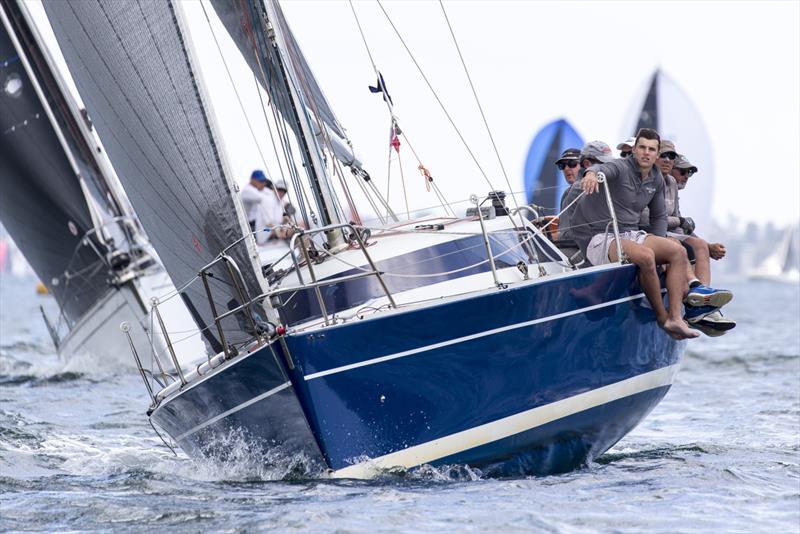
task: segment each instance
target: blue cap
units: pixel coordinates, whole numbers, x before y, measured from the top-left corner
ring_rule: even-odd
[[[264,171],[260,170],[254,170],[251,175],[251,179],[254,179],[261,182],[267,182],[268,180],[267,176],[265,175]]]

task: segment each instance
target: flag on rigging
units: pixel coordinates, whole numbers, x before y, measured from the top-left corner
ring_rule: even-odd
[[[386,102],[388,100],[389,104],[393,105],[392,99],[388,92],[382,73],[378,72],[378,78],[375,86],[369,86],[370,92],[375,93],[383,93],[383,98]]]

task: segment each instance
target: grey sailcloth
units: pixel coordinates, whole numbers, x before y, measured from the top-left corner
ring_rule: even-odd
[[[0,23],[0,78],[3,82],[3,90],[0,94],[0,216],[4,225],[37,275],[48,287],[58,303],[62,313],[60,323],[71,329],[109,290],[107,267],[100,255],[107,251],[92,233],[84,241],[84,237],[93,227],[93,220],[77,175],[55,129],[60,127],[68,144],[73,147],[79,142],[66,126],[71,117],[61,105],[63,101],[57,91],[53,91],[41,53],[33,40],[15,2],[1,0],[0,7],[9,26]],[[35,80],[53,111],[55,126],[46,113],[42,99],[34,88]],[[88,171],[92,162],[76,157],[78,168]],[[32,68],[30,75],[25,66],[26,62]]]
[[[254,48],[259,39],[260,29],[252,27],[261,19],[256,14],[264,10],[261,0],[212,0],[212,5],[221,21],[239,49],[242,55],[261,84],[264,85],[264,65],[257,60]],[[287,48],[286,52],[290,55],[299,67],[300,74],[306,83],[305,97],[313,100],[314,108],[324,123],[341,138],[345,137],[344,130],[336,117],[313,74],[277,2],[275,2],[277,19],[274,23],[279,24],[286,40]],[[274,89],[269,82],[269,74],[267,84],[265,88],[274,99]],[[266,48],[268,54],[271,47]]]
[[[179,7],[164,1],[131,1],[99,2],[95,0],[65,1],[44,1],[45,9],[75,82],[124,188],[151,241],[176,286],[180,287],[195,277],[199,270],[231,244],[242,238],[244,230],[230,181],[224,172],[221,151],[212,133],[212,127],[202,99],[199,80],[192,69],[186,39],[181,30]],[[194,283],[181,295],[212,349],[217,352],[223,348],[213,323],[213,314],[202,284]],[[211,271],[210,283],[217,314],[239,306],[241,302],[222,264]],[[228,252],[241,268],[247,291],[253,296],[263,291],[262,279],[252,259],[247,238]],[[226,342],[235,344],[250,338],[253,330],[240,312],[223,321]]]

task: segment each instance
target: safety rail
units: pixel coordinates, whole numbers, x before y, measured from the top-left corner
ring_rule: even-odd
[[[215,328],[223,348],[223,354],[213,358],[209,355],[207,368],[213,368],[221,362],[235,357],[225,338],[222,321],[231,316],[243,312],[251,325],[254,337],[258,344],[271,342],[263,337],[263,331],[254,316],[252,306],[282,295],[313,289],[326,327],[331,324],[331,315],[327,309],[320,288],[331,285],[375,276],[391,308],[398,308],[384,277],[389,275],[378,269],[369,251],[361,233],[364,229],[348,223],[343,223],[295,233],[290,239],[290,254],[299,284],[286,287],[276,287],[253,297],[248,292],[242,272],[234,259],[224,252],[200,270],[197,277],[202,280],[213,318],[214,325],[207,328]],[[315,263],[309,251],[309,245],[305,240],[310,240],[315,234],[345,229],[349,242],[357,244],[368,265],[364,267],[358,267],[362,272],[332,277],[328,279],[320,280],[314,267]],[[161,317],[158,299],[151,299],[151,313],[161,330],[174,372],[167,372],[162,358],[154,351],[153,360],[159,371],[146,371],[130,337],[130,325],[124,325],[121,329],[127,334],[138,368],[155,405],[159,396],[154,393],[148,376],[164,388],[168,386],[167,382],[176,383],[174,387],[181,388],[191,381],[184,373],[176,356],[173,343]],[[211,275],[209,270],[223,262],[241,304],[218,314],[208,279]],[[497,274],[494,255],[489,244],[491,236],[481,218],[481,233],[487,253],[487,260],[491,265],[495,287],[506,287],[500,281]],[[503,233],[512,232],[527,235],[527,240],[532,238],[528,231],[515,228],[499,230]],[[301,267],[307,268],[310,280],[304,279]],[[181,287],[180,292],[185,291],[190,284]],[[275,330],[268,330],[268,339]],[[524,242],[515,246],[525,246]]]
[[[340,229],[350,229],[352,238],[357,242],[369,265],[371,270],[363,275],[352,275],[360,278],[375,275],[392,308],[397,306],[384,280],[372,259],[360,234],[352,224],[346,223],[340,223],[310,230],[302,230],[294,234],[291,238],[289,247],[292,259],[299,282],[304,286],[313,287],[322,313],[325,326],[330,325],[328,315],[320,289],[320,285],[326,285],[334,281],[319,283],[313,268],[313,263],[306,246],[300,246],[312,283],[307,285],[303,279],[300,264],[295,253],[297,241],[305,236],[309,238],[315,234],[331,232]]]

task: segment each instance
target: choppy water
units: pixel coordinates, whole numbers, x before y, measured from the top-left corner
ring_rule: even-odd
[[[569,474],[539,478],[486,479],[477,471],[458,466],[391,475],[372,482],[330,481],[318,478],[297,458],[254,458],[244,449],[224,463],[191,460],[181,454],[174,456],[153,433],[144,416],[148,398],[138,376],[89,361],[58,362],[39,314],[38,304],[54,309],[50,299],[34,296],[33,282],[0,278],[0,531],[163,530],[167,531],[510,532],[660,531],[800,532],[800,287],[764,283],[730,284],[737,297],[726,309],[740,322],[738,328],[722,338],[691,341],[675,386],[643,424],[593,464]]]

